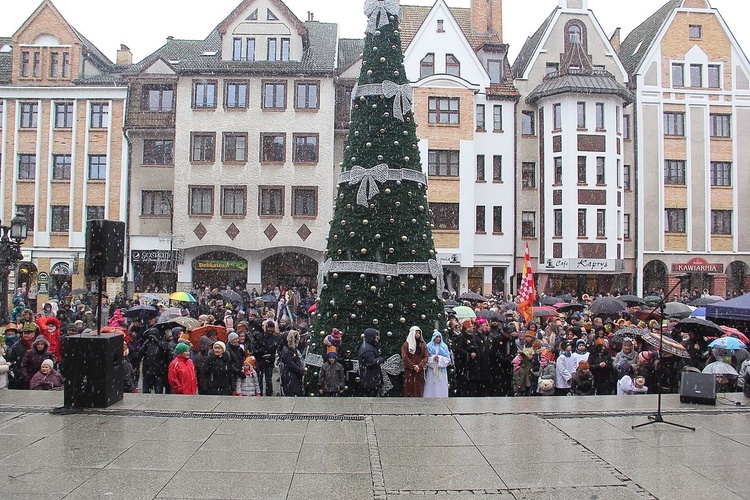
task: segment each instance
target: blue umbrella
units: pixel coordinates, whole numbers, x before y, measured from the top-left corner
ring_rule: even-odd
[[[700,317],[705,318],[706,316],[706,308],[704,307],[699,307],[701,308],[697,308],[691,313],[690,317]]]
[[[730,350],[736,350],[743,349],[747,346],[737,338],[731,337],[723,337],[715,340],[711,342],[708,346],[714,348],[720,348]]]

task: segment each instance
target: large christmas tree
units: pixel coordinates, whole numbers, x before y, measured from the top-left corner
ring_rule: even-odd
[[[402,10],[398,0],[366,0],[365,7],[368,23],[361,73],[353,94],[350,129],[346,144],[325,258],[319,275],[320,297],[314,324],[313,353],[324,354],[323,339],[334,327],[343,332],[343,344],[338,357],[356,359],[362,333],[369,327],[380,331],[381,351],[386,358],[399,352],[411,326],[419,325],[428,341],[432,331],[438,327],[443,316],[442,298],[443,272],[437,259],[431,229],[427,197],[427,177],[422,171],[415,124],[412,110],[413,92],[405,73],[398,23]]]

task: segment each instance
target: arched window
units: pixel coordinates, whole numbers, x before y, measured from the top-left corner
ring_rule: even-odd
[[[580,26],[576,24],[572,24],[568,30],[568,37],[570,43],[582,43],[582,34]]]

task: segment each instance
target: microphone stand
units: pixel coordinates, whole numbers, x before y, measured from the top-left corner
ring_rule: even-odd
[[[631,426],[631,429],[640,428],[654,424],[661,423],[688,430],[695,431],[695,428],[680,424],[670,422],[664,419],[661,412],[662,392],[662,382],[663,372],[662,368],[663,342],[664,328],[663,324],[664,312],[666,306],[665,301],[680,284],[679,281],[665,297],[661,299],[658,305],[660,312],[660,335],[659,356],[657,360],[657,367],[656,371],[657,379],[657,410],[655,414],[648,417],[649,421],[641,424]],[[656,307],[651,312],[652,315],[656,309]]]

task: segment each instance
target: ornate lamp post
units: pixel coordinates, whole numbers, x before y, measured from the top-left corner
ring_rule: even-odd
[[[18,213],[12,220],[10,226],[6,226],[0,225],[0,293],[1,297],[0,304],[0,324],[5,324],[9,321],[8,304],[8,280],[10,273],[23,258],[20,248],[28,235],[28,229],[26,217],[23,213]]]

